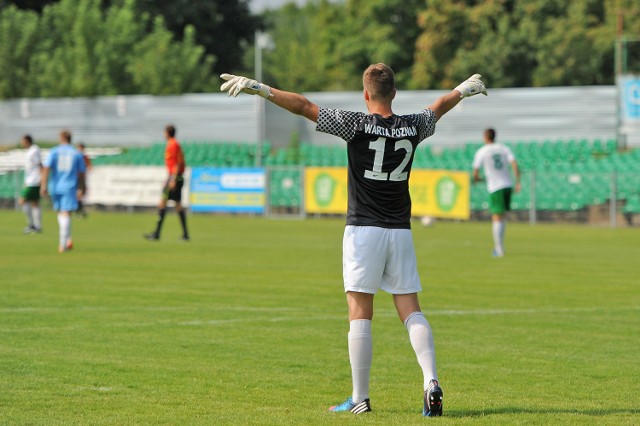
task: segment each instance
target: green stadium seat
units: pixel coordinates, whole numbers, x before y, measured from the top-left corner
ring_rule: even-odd
[[[636,195],[627,199],[624,207],[623,208],[623,212],[626,213],[632,214],[636,214],[640,213],[640,196]]]

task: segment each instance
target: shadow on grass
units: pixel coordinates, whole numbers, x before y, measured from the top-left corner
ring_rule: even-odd
[[[472,417],[480,417],[492,415],[517,414],[569,414],[587,416],[600,417],[612,415],[635,415],[640,414],[640,408],[636,409],[624,409],[620,408],[604,409],[589,409],[585,410],[571,409],[543,408],[536,409],[534,408],[512,407],[492,408],[480,410],[446,410],[446,406],[444,414],[447,417],[461,418]]]

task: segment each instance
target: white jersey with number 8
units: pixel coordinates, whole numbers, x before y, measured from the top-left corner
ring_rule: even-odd
[[[510,163],[516,159],[508,147],[502,144],[496,143],[486,144],[477,151],[474,157],[473,164],[473,169],[478,169],[482,168],[487,182],[487,188],[489,193],[495,192],[501,189],[513,187],[513,181],[510,170]]]

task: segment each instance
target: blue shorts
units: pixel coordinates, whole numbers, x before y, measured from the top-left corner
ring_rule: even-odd
[[[78,201],[76,191],[62,194],[52,194],[51,197],[53,204],[54,210],[57,211],[71,212],[78,209]]]

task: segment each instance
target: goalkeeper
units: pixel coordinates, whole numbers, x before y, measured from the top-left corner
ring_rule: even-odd
[[[386,65],[379,63],[368,67],[363,74],[364,98],[369,114],[320,107],[301,95],[276,89],[246,77],[222,74],[221,78],[227,81],[220,88],[234,98],[242,92],[252,95],[258,95],[295,114],[301,115],[318,124],[316,130],[337,136],[347,142],[348,164],[348,209],[343,241],[343,278],[349,314],[348,350],[352,374],[352,393],[345,401],[328,409],[334,412],[350,412],[356,414],[371,411],[369,381],[372,353],[371,323],[373,315],[373,298],[379,289],[391,294],[400,319],[408,330],[409,339],[423,373],[423,416],[441,416],[443,395],[436,371],[434,342],[430,325],[420,309],[417,293],[421,291],[410,227],[411,205],[408,183],[415,151],[419,143],[434,133],[436,122],[464,98],[481,93],[488,94],[479,74],[474,75],[418,113],[409,115],[396,115],[392,110],[392,102],[396,94],[393,70]]]

